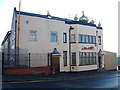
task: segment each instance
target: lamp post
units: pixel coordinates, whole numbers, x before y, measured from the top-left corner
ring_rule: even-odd
[[[71,30],[75,29],[71,26],[69,28],[69,63],[70,73],[71,71]]]

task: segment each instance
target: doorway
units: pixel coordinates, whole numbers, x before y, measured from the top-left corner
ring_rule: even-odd
[[[59,61],[60,57],[59,55],[52,55],[52,65],[55,69],[55,73],[58,72],[60,72],[60,65]]]
[[[102,66],[101,63],[102,65],[101,60],[101,56],[98,56],[98,63],[99,69],[103,67]]]

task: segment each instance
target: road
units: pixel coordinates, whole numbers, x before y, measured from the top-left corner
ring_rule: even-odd
[[[83,78],[73,78],[66,80],[58,80],[50,81],[42,82],[38,80],[33,81],[19,82],[9,82],[3,83],[3,88],[118,88],[118,83],[120,83],[120,80],[118,78],[120,77],[120,73],[117,72],[119,71],[111,71],[109,72],[102,72],[98,75],[89,75]]]

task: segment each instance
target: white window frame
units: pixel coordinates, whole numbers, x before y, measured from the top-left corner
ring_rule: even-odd
[[[58,42],[58,33],[56,32],[50,32],[50,42]],[[53,41],[51,36],[52,34],[56,34],[56,41]]]
[[[37,41],[37,31],[35,30],[29,30],[29,40],[32,41]]]

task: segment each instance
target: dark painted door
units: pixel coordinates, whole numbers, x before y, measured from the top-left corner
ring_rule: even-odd
[[[98,60],[99,68],[101,68],[101,57],[99,55]]]

